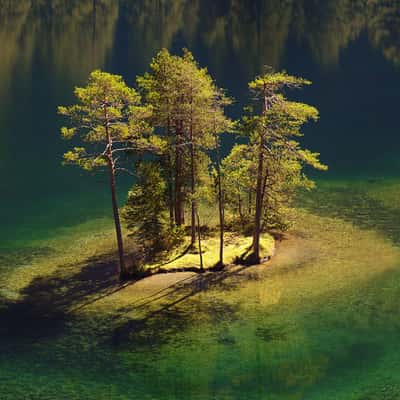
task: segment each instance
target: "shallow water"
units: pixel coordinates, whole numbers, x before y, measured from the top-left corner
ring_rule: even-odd
[[[0,390],[4,399],[36,399],[189,399],[397,399],[400,394],[400,360],[398,356],[400,325],[398,318],[400,286],[400,250],[394,242],[382,234],[381,208],[369,208],[369,227],[361,226],[366,211],[358,212],[360,196],[368,204],[372,197],[353,189],[336,194],[343,182],[321,187],[327,205],[320,198],[315,209],[303,199],[309,210],[298,211],[297,226],[287,238],[279,244],[277,254],[270,265],[245,269],[237,268],[220,275],[195,276],[188,274],[158,276],[121,288],[116,287],[106,258],[96,264],[93,255],[82,262],[66,263],[62,253],[41,256],[52,257],[55,270],[29,282],[22,291],[26,296],[0,309],[7,326],[1,327]],[[345,194],[348,213],[345,219],[330,215],[326,210],[339,208]],[[22,275],[16,270],[8,282],[18,281]],[[373,230],[374,216],[379,216],[377,230]]]
[[[0,400],[69,399],[269,399],[324,399],[363,400],[400,398],[399,320],[400,279],[400,224],[398,170],[399,143],[397,113],[400,78],[398,1],[318,1],[311,7],[306,1],[244,1],[211,2],[106,0],[41,2],[26,0],[14,2],[0,0],[0,134],[4,141],[0,151],[1,193],[0,224]],[[265,63],[314,80],[314,86],[300,97],[321,109],[321,122],[307,128],[305,142],[311,149],[321,151],[323,160],[330,165],[330,173],[317,176],[317,191],[299,196],[296,227],[279,246],[276,258],[268,266],[229,271],[225,274],[200,277],[188,274],[157,277],[119,288],[113,279],[114,242],[104,178],[85,175],[60,165],[60,156],[66,147],[57,134],[60,122],[55,115],[56,105],[72,102],[72,86],[83,83],[91,69],[98,67],[123,74],[130,84],[162,45],[175,50],[187,45],[238,101],[231,114],[236,115],[246,100],[246,83]],[[122,177],[121,200],[130,182]]]

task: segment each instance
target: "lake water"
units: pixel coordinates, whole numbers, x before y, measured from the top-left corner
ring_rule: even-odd
[[[86,234],[95,231],[92,221],[102,217],[102,224],[109,227],[110,209],[106,177],[88,175],[61,165],[61,157],[68,145],[60,139],[56,106],[73,102],[73,87],[84,83],[95,67],[123,75],[131,85],[162,46],[177,52],[187,46],[236,101],[229,113],[236,117],[248,99],[247,84],[266,64],[312,80],[313,86],[294,96],[316,106],[321,112],[321,121],[305,129],[304,143],[329,165],[330,172],[316,175],[320,189],[299,202],[311,214],[304,217],[314,229],[314,243],[305,239],[303,246],[320,257],[316,260],[303,255],[296,243],[297,264],[306,265],[306,272],[298,281],[289,273],[270,277],[275,286],[246,279],[239,292],[248,299],[239,308],[240,296],[230,294],[220,308],[218,291],[202,295],[191,306],[195,313],[202,301],[210,308],[199,313],[198,325],[184,310],[166,315],[170,339],[150,348],[146,340],[126,341],[138,349],[112,348],[93,335],[82,350],[73,347],[83,344],[73,336],[82,336],[85,325],[70,326],[65,340],[51,338],[27,349],[6,341],[8,352],[0,360],[0,398],[12,399],[69,398],[212,399],[400,399],[398,340],[398,276],[400,233],[399,136],[400,74],[400,0],[219,0],[137,0],[0,0],[0,177],[0,264],[4,266],[12,258],[27,264],[34,256],[47,257],[47,243],[62,236],[70,247],[75,227]],[[18,375],[32,397],[9,394]],[[339,241],[325,232],[319,242],[317,231],[322,221],[341,237]],[[317,278],[329,285],[340,282],[335,292],[319,293]],[[346,264],[347,284],[333,272]],[[121,176],[121,202],[130,179]],[[30,365],[45,353],[36,370],[30,370]],[[149,331],[164,329],[158,319]],[[58,384],[63,388],[58,397],[52,397]],[[108,341],[110,334],[101,330],[100,338]],[[285,260],[277,260],[278,267],[285,271]],[[265,289],[277,294],[265,299]],[[199,326],[212,332],[206,338]],[[272,300],[287,294],[287,301]],[[318,270],[325,266],[329,277]],[[337,263],[331,264],[339,252]]]

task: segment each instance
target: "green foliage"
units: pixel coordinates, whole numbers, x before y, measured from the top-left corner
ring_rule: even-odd
[[[238,221],[243,230],[250,221],[254,204],[256,185],[256,165],[252,154],[252,150],[250,146],[245,144],[235,144],[230,153],[222,162],[221,170],[224,193],[224,202],[234,221]]]
[[[116,188],[116,172],[121,171],[130,171],[120,166],[122,161],[127,161],[127,156],[133,154],[141,154],[146,151],[160,152],[163,145],[162,140],[152,135],[152,127],[148,124],[148,120],[151,115],[151,107],[142,105],[140,95],[133,89],[128,87],[120,76],[107,73],[96,70],[91,73],[86,87],[76,87],[75,93],[78,103],[68,107],[58,107],[59,114],[69,117],[72,127],[63,127],[60,132],[65,139],[71,139],[76,135],[87,146],[75,147],[64,154],[64,163],[76,165],[88,171],[107,166],[110,178],[111,197],[118,248],[119,262],[117,271],[120,279],[125,279],[131,274],[126,267]]]
[[[145,162],[141,162],[137,169],[138,180],[129,192],[126,204],[123,210],[123,216],[128,228],[141,244],[151,253],[170,248],[180,241],[181,237],[181,233],[178,229],[170,228],[167,213],[166,184],[161,174],[159,166],[155,163]]]
[[[75,147],[64,155],[65,163],[78,165],[86,170],[107,166],[117,172],[115,153],[130,155],[151,151],[156,157],[139,164],[138,180],[129,193],[123,215],[130,230],[146,248],[156,252],[171,247],[183,236],[184,203],[191,205],[191,227],[195,226],[195,216],[200,205],[211,204],[218,200],[220,225],[224,224],[225,209],[231,226],[248,233],[253,229],[265,230],[273,228],[283,230],[288,228],[292,200],[299,189],[310,189],[315,186],[302,171],[306,165],[323,171],[328,168],[319,161],[319,154],[302,148],[298,140],[302,135],[301,127],[308,122],[318,120],[318,109],[309,105],[288,100],[284,93],[285,89],[296,88],[312,84],[308,80],[289,75],[285,72],[269,72],[248,83],[257,101],[247,107],[240,123],[233,123],[225,114],[224,109],[233,102],[213,81],[206,68],[201,68],[188,50],[184,50],[182,56],[172,55],[163,48],[152,61],[150,71],[137,79],[139,91],[127,87],[121,77],[98,71],[91,73],[87,87],[75,89],[79,104],[59,108],[59,113],[71,118],[71,127],[64,127],[61,131],[64,138],[69,139],[79,136],[87,147]],[[235,130],[247,139],[245,144],[236,144],[229,155],[221,162],[219,154],[221,133]],[[105,144],[104,151],[90,152],[100,143]],[[141,94],[146,104],[141,104]]]
[[[282,90],[285,88],[299,88],[305,85],[309,85],[312,83],[304,79],[290,76],[285,73],[270,73],[256,79],[249,84],[250,88],[255,92],[258,98],[262,98],[262,112],[257,115],[254,111],[254,107],[251,107],[248,114],[244,116],[242,126],[242,132],[249,137],[250,144],[255,145],[259,145],[260,136],[263,143],[262,151],[266,159],[272,151],[276,151],[280,149],[289,153],[292,158],[319,170],[327,170],[327,166],[323,165],[318,158],[320,153],[315,153],[301,148],[300,143],[293,139],[304,136],[301,130],[302,126],[311,121],[317,121],[319,116],[318,110],[314,107],[303,103],[290,101],[283,95]]]
[[[270,92],[274,93],[279,91],[287,87],[299,87],[305,85],[309,85],[312,83],[305,79],[292,76],[289,75],[285,72],[278,72],[276,73],[268,73],[262,76],[257,77],[249,83],[249,88],[257,92],[262,91],[266,88]]]
[[[143,242],[156,242],[159,238],[163,236],[164,227],[167,222],[166,213],[165,182],[155,164],[145,163],[141,163],[137,169],[138,180],[129,192],[127,201],[123,211],[124,218],[127,223],[127,227],[140,237]]]
[[[263,226],[268,229],[287,230],[293,223],[291,209],[296,192],[300,189],[308,190],[312,189],[315,185],[314,181],[309,180],[303,172],[303,164],[301,159],[293,156],[292,151],[283,146],[273,146],[265,165],[266,170],[264,191],[263,196]]]
[[[151,107],[140,105],[140,95],[133,89],[128,87],[120,76],[111,74],[96,70],[91,73],[86,87],[79,87],[74,90],[78,103],[68,107],[62,106],[58,108],[59,114],[69,118],[71,127],[61,127],[61,136],[68,141],[78,135],[86,147],[75,147],[64,155],[64,163],[69,164],[75,164],[87,170],[105,166],[110,156],[118,152],[125,152],[129,149],[138,152],[149,150],[154,151],[159,150],[163,145],[159,138],[155,138],[152,134],[152,129],[148,122],[152,112]],[[111,150],[107,145],[108,140],[107,134],[110,138]],[[99,150],[97,144],[105,146]]]
[[[154,125],[162,130],[166,136],[170,137],[170,148],[175,146],[176,136],[181,135],[187,141],[193,139],[193,144],[199,148],[213,148],[213,140],[211,134],[214,128],[218,128],[219,131],[228,129],[229,121],[223,114],[223,107],[215,107],[217,99],[220,105],[226,106],[230,102],[215,85],[206,68],[201,68],[195,60],[191,52],[185,49],[182,56],[171,55],[167,50],[163,48],[150,63],[151,72],[137,78],[139,89],[148,103],[154,109],[152,121]],[[189,143],[185,143],[184,149],[189,149]]]
[[[203,176],[208,175],[210,159],[206,157],[206,152],[215,149],[219,143],[217,136],[222,132],[230,130],[232,123],[224,114],[224,108],[231,102],[214,83],[206,68],[201,68],[188,50],[184,49],[182,56],[171,55],[167,50],[163,48],[150,63],[151,72],[137,78],[139,89],[146,101],[153,109],[152,123],[168,144],[163,148],[163,161],[162,165],[169,190],[171,194],[168,200],[170,208],[175,208],[175,222],[180,225],[180,217],[176,214],[181,212],[184,202],[190,203],[193,209],[196,202],[201,200],[201,193],[207,193],[201,189]]]
[[[281,73],[270,73],[257,78],[248,85],[255,94],[257,99],[262,99],[261,113],[255,113],[256,107],[252,106],[246,107],[247,114],[243,117],[239,130],[241,134],[247,138],[247,143],[234,146],[231,152],[223,162],[223,179],[226,195],[225,200],[232,217],[233,225],[238,225],[246,231],[252,229],[255,214],[257,190],[260,192],[262,225],[263,230],[272,228],[284,230],[290,226],[290,206],[298,189],[311,189],[315,184],[304,175],[303,168],[306,164],[321,171],[328,168],[319,161],[319,154],[301,148],[300,144],[296,139],[302,136],[301,128],[306,122],[318,120],[318,110],[314,107],[301,103],[287,100],[282,92],[284,88],[297,88],[312,83],[304,79],[290,76],[283,72]]]

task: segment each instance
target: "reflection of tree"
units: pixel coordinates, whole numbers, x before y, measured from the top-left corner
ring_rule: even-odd
[[[381,50],[386,58],[396,64],[400,64],[400,0],[370,0],[370,16],[368,24],[371,41],[375,47]]]
[[[60,78],[60,82],[66,81],[74,84],[85,79],[92,69],[103,66],[107,55],[113,44],[113,36],[118,16],[118,2],[113,0],[0,0],[0,108],[0,123],[3,128],[0,133],[6,133],[7,122],[2,119],[13,118],[19,113],[18,107],[21,102],[12,98],[18,95],[17,87],[31,88],[29,80],[34,79],[39,84],[41,78],[37,73],[37,66],[41,64],[40,73],[49,73],[51,78]],[[7,152],[8,145],[4,142],[0,154],[0,168],[6,165],[6,158],[11,157],[11,153]],[[29,117],[29,112],[33,112],[35,105],[33,103],[25,113],[25,119]]]
[[[368,29],[370,40],[376,48],[380,49],[386,58],[400,64],[400,0],[226,0],[220,1],[190,0],[54,0],[50,2],[46,0],[0,0],[0,41],[1,45],[0,82],[0,97],[6,83],[17,62],[19,71],[24,66],[29,67],[36,51],[54,66],[53,71],[63,76],[69,76],[76,81],[81,80],[93,68],[103,65],[113,45],[114,34],[118,17],[121,28],[119,32],[124,43],[124,59],[142,70],[161,47],[180,47],[185,45],[208,53],[210,67],[221,72],[228,65],[234,64],[242,73],[244,79],[260,70],[264,63],[281,68],[288,38],[293,37],[308,48],[316,61],[325,66],[337,64],[342,51],[364,31]]]
[[[238,65],[245,75],[252,75],[260,70],[263,65],[267,64],[279,67],[283,60],[287,39],[292,36],[309,49],[315,61],[324,66],[334,65],[338,62],[341,52],[364,31],[369,28],[373,44],[382,50],[387,58],[395,61],[400,58],[399,23],[399,0],[295,0],[226,0],[217,2],[196,0],[121,0],[123,7],[122,13],[134,35],[137,47],[143,51],[146,63],[160,47],[171,47],[181,43],[193,47],[204,49],[208,52],[210,66],[220,70],[232,62]]]
[[[399,62],[400,56],[400,0],[329,0],[319,1],[299,0],[226,0],[217,2],[197,0],[120,0],[123,15],[128,15],[128,21],[135,24],[135,29],[149,46],[147,51],[152,55],[161,47],[170,47],[180,39],[192,47],[199,44],[213,51],[213,59],[217,65],[222,66],[227,57],[234,57],[242,62],[251,75],[266,63],[278,67],[282,60],[287,39],[290,33],[298,37],[308,45],[315,59],[322,64],[327,65],[337,63],[342,49],[346,48],[364,29],[369,28],[373,44],[380,48],[388,59]],[[74,0],[74,7],[85,17],[81,19],[82,26],[92,26],[84,18],[90,14],[91,1],[81,2]],[[100,4],[102,9],[109,11],[113,2],[116,13],[116,1],[102,0]],[[103,20],[98,23],[104,30],[106,19],[103,13]]]
[[[135,47],[140,47],[141,55],[147,61],[162,47],[172,48],[175,43],[181,43],[191,47],[198,46],[206,49],[210,52],[209,63],[217,68],[222,68],[229,59],[240,63],[246,72],[251,76],[261,66],[266,63],[278,66],[281,59],[291,20],[291,2],[282,4],[280,0],[261,1],[243,0],[230,0],[219,2],[196,0],[163,0],[159,1],[151,0],[122,0],[123,9],[121,13],[136,40]]]
[[[31,59],[32,55],[32,47],[30,38],[25,38],[26,40],[22,43],[22,34],[26,25],[30,8],[30,2],[24,1],[11,2],[7,0],[0,0],[0,49],[1,53],[0,72],[0,103],[2,98],[2,94],[5,90],[10,81],[11,73],[14,69],[18,58],[23,59]],[[20,50],[21,46],[27,47],[27,51],[21,54]]]
[[[132,63],[139,69],[144,69],[148,64],[152,57],[157,53],[160,48],[171,48],[174,41],[178,34],[185,27],[185,16],[186,0],[120,0],[120,13],[124,29],[128,35],[128,42],[130,50],[130,54],[124,55],[125,59],[129,60],[133,58]],[[196,4],[196,0],[192,1]],[[195,7],[192,3],[191,7]],[[136,56],[140,53],[140,57]]]
[[[113,34],[118,15],[118,3],[112,0],[57,0],[50,2],[43,0],[20,0],[16,1],[0,0],[0,38],[1,48],[0,81],[6,85],[16,68],[30,67],[34,61],[34,54],[38,53],[43,55],[57,74],[66,75],[76,81],[87,75],[90,70],[103,64],[108,51],[113,46]],[[0,97],[5,88],[0,86]]]
[[[224,66],[226,57],[231,57],[240,62],[247,76],[260,72],[261,67],[266,64],[278,67],[281,62],[290,26],[292,10],[290,2],[284,3],[280,0],[256,1],[231,0],[222,15],[216,4],[203,12],[207,13],[201,19],[205,24],[202,38],[206,47],[213,49],[216,61],[220,67]]]
[[[325,66],[334,65],[338,62],[341,50],[346,48],[350,42],[356,39],[365,26],[366,16],[365,0],[334,0],[312,1],[304,0],[295,3],[294,34],[310,48],[313,58],[319,63]]]
[[[46,50],[46,55],[56,66],[56,71],[68,76],[72,76],[75,80],[79,78],[85,78],[91,70],[104,64],[107,55],[113,46],[114,32],[118,16],[118,3],[113,0],[59,0],[52,2],[52,7],[48,7],[48,1],[42,0],[41,4],[36,5],[35,16],[42,16],[35,20],[41,23],[40,36],[42,43],[48,41],[49,46]],[[33,0],[35,4],[39,3]]]

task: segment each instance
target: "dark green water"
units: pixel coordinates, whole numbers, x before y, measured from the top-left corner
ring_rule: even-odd
[[[400,31],[400,2],[396,0],[269,0],[192,0],[119,0],[0,0],[0,220],[0,270],[30,266],[33,257],[53,257],[53,240],[62,235],[73,237],[76,232],[91,233],[94,218],[108,218],[109,202],[105,177],[89,176],[60,164],[62,154],[68,145],[60,139],[56,106],[71,103],[73,86],[84,83],[90,71],[97,67],[123,75],[130,84],[145,70],[151,58],[162,46],[178,51],[186,45],[237,102],[230,112],[236,116],[247,99],[246,83],[267,64],[313,80],[314,85],[297,96],[321,110],[320,122],[306,128],[305,145],[322,153],[321,159],[331,167],[329,173],[316,176],[320,183],[319,190],[301,203],[320,218],[333,218],[332,232],[345,231],[340,240],[325,235],[317,252],[310,243],[303,246],[318,255],[319,261],[305,257],[296,262],[316,272],[346,247],[353,245],[359,230],[372,236],[358,238],[362,246],[340,257],[337,265],[354,272],[353,279],[335,290],[336,276],[324,282],[333,290],[316,294],[318,285],[310,286],[303,304],[296,288],[303,285],[304,277],[297,283],[283,273],[273,281],[288,300],[258,304],[266,289],[261,282],[240,282],[246,300],[242,306],[239,294],[219,304],[218,290],[192,300],[187,309],[199,313],[199,322],[184,309],[165,314],[144,330],[153,340],[129,338],[116,346],[111,345],[107,316],[69,322],[62,335],[39,340],[28,334],[19,340],[5,339],[0,358],[0,399],[132,399],[396,399],[400,398],[400,356],[398,352],[398,274],[393,266],[400,264],[397,252],[400,241],[399,178]],[[122,177],[121,200],[130,179]],[[372,254],[363,263],[356,260],[358,254]],[[8,325],[7,314],[1,314],[0,324]],[[156,335],[166,327],[168,340]],[[362,279],[363,269],[377,273]],[[310,282],[317,278],[310,272]]]
[[[123,74],[130,83],[146,68],[152,56],[163,46],[179,51],[183,46],[188,46],[203,65],[207,65],[219,84],[238,100],[231,114],[236,115],[247,98],[246,83],[267,64],[312,79],[314,86],[301,94],[301,98],[317,106],[321,112],[321,121],[307,129],[307,146],[322,152],[322,158],[331,168],[329,176],[380,175],[397,175],[399,164],[397,160],[400,144],[397,115],[400,96],[398,89],[400,82],[399,1],[222,1],[119,1],[115,0],[59,1],[5,1],[0,2],[0,120],[2,143],[0,154],[1,191],[0,226],[0,247],[13,247],[16,241],[29,240],[38,235],[45,236],[55,227],[76,223],[102,213],[109,203],[102,178],[92,178],[61,166],[60,158],[67,145],[60,140],[58,133],[60,122],[55,113],[57,105],[71,103],[73,86],[84,83],[90,71],[97,67]]]

